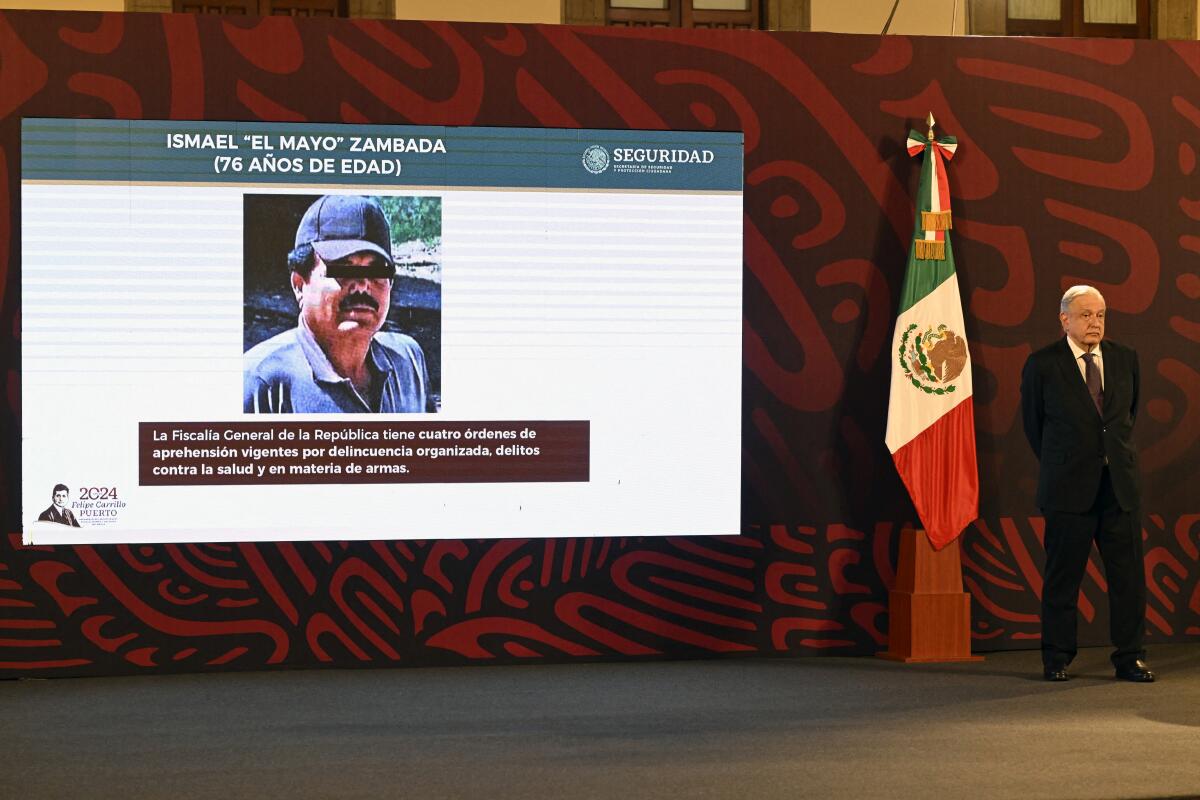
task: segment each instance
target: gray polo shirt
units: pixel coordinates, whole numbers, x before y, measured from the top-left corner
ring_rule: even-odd
[[[377,333],[372,339],[368,353],[369,365],[376,379],[381,381],[377,408],[357,392],[350,380],[338,375],[306,326],[301,322],[297,327],[277,335],[251,348],[244,356],[244,412],[251,413],[406,413],[435,411],[428,393],[428,374],[423,352],[415,340],[404,334],[385,332]]]

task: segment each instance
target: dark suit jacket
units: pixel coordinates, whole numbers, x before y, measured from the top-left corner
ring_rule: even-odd
[[[80,525],[70,509],[63,509],[61,517],[56,507],[53,504],[39,515],[38,520],[43,521],[53,522],[74,527],[80,527]]]
[[[1025,433],[1040,464],[1036,503],[1043,510],[1081,513],[1089,510],[1096,498],[1106,459],[1115,495],[1123,510],[1134,511],[1140,506],[1140,482],[1132,435],[1139,397],[1139,366],[1135,350],[1105,339],[1100,344],[1104,367],[1103,414],[1098,414],[1065,336],[1059,341],[1030,355],[1022,372],[1021,397]]]

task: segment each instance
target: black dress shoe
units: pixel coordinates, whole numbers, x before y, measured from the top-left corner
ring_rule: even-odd
[[[1115,672],[1115,677],[1120,680],[1143,683],[1155,682],[1155,675],[1144,660],[1139,659],[1122,666],[1117,666]]]
[[[1065,667],[1046,667],[1044,670],[1044,680],[1052,682],[1063,682],[1071,679]]]

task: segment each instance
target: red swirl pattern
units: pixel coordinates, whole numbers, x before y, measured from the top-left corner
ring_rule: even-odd
[[[884,647],[898,534],[915,516],[882,443],[891,363],[886,353],[913,220],[914,162],[903,152],[904,135],[931,111],[963,144],[949,174],[955,202],[955,247],[974,358],[983,515],[962,537],[963,580],[973,596],[973,636],[981,649],[1037,646],[1043,524],[1033,506],[1034,461],[1022,438],[1018,408],[1020,366],[1032,348],[1055,337],[1057,298],[1064,285],[1085,280],[1108,292],[1112,334],[1139,348],[1145,407],[1137,428],[1146,472],[1146,564],[1150,642],[1200,637],[1200,517],[1193,488],[1200,468],[1200,373],[1195,366],[1200,334],[1200,198],[1193,184],[1200,138],[1200,43],[1024,41],[372,22],[2,11],[0,20],[0,349],[2,364],[0,501],[8,531],[18,530],[20,440],[19,243],[16,234],[20,117],[78,115],[183,119],[335,120],[362,123],[739,130],[746,136],[743,532],[732,537],[305,543],[23,548],[14,534],[0,540],[0,675],[48,675],[354,664],[440,664],[736,654],[869,653]],[[1094,561],[1080,596],[1084,640],[1106,639],[1104,574]]]

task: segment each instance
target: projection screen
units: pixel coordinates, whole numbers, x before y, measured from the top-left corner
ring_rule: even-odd
[[[735,534],[739,533],[742,319],[742,135],[738,133],[202,122],[25,119],[22,126],[21,291],[22,517],[26,544],[41,544]]]

